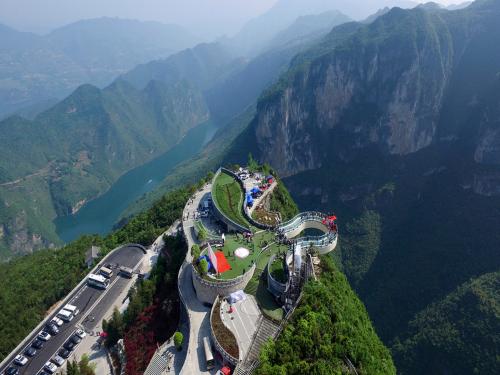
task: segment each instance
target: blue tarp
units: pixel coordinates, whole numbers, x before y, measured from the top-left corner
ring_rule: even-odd
[[[260,189],[257,187],[253,187],[251,190],[252,193],[256,193],[260,192]]]
[[[253,203],[253,199],[251,195],[248,194],[246,198],[247,205],[248,204]]]
[[[198,262],[202,260],[203,259],[204,259],[208,262],[209,268],[209,270],[213,270],[214,269],[212,264],[208,256],[209,255],[203,255],[198,258]]]

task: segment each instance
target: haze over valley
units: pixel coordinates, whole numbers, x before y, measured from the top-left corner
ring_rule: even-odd
[[[173,1],[118,2],[74,1],[73,7],[51,0],[42,7],[37,1],[7,1],[0,6],[0,283],[8,286],[0,291],[0,372],[12,368],[23,374],[38,373],[44,350],[24,365],[14,364],[14,357],[53,304],[71,297],[78,307],[80,283],[94,265],[108,264],[119,276],[102,296],[104,303],[80,315],[97,319],[78,321],[89,335],[74,355],[93,353],[90,336],[101,329],[111,336],[102,341],[111,353],[124,338],[122,366],[126,374],[153,374],[163,349],[175,373],[213,373],[226,367],[233,373],[278,374],[498,374],[499,323],[500,217],[500,0],[424,3],[401,0],[345,0]],[[111,264],[106,258],[118,259],[135,246],[143,252],[130,281],[119,280],[121,261]],[[235,317],[245,323],[240,327],[223,311],[229,285],[238,281],[246,302],[235,302]],[[252,262],[239,259],[233,247],[248,247]],[[110,371],[95,353],[96,374]],[[22,6],[38,11],[37,17],[19,15]],[[87,266],[88,251],[94,247],[101,251]],[[283,292],[273,290],[277,276],[283,277]],[[183,333],[183,345],[173,344],[176,332]],[[243,315],[255,308],[258,319]],[[220,331],[235,339],[220,341]],[[227,260],[229,273],[217,268]],[[71,361],[60,368],[71,374]],[[213,370],[207,352],[215,353]],[[117,300],[128,295],[128,307]],[[212,350],[202,348],[207,336]],[[301,252],[303,265],[294,257]],[[217,255],[211,255],[210,240]]]

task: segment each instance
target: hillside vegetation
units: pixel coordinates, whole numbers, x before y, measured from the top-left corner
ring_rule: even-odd
[[[446,373],[444,372],[475,374],[491,374],[500,372],[500,364],[498,360],[498,349],[500,345],[500,333],[497,328],[500,317],[500,271],[483,275],[462,285],[443,299],[431,305],[423,311],[417,314],[410,324],[408,337],[393,346],[394,354],[400,364],[399,370],[401,374]]]
[[[207,119],[208,113],[204,100],[199,92],[185,82],[170,86],[153,80],[145,89],[140,91],[123,81],[118,81],[104,90],[88,85],[82,86],[70,96],[31,122],[15,116],[0,122],[2,157],[0,161],[0,207],[4,207],[0,214],[0,257],[4,259],[15,254],[22,254],[38,248],[60,243],[52,221],[56,216],[68,215],[77,210],[82,204],[106,191],[123,173],[154,158],[174,146],[186,132]]]
[[[381,342],[374,329],[364,306],[350,287],[344,275],[337,268],[330,256],[324,256],[322,260],[322,273],[319,281],[311,281],[305,285],[301,302],[280,337],[275,341],[269,341],[261,352],[261,364],[256,374],[269,375],[322,374],[344,374],[348,372],[346,358],[350,360],[360,374],[373,375],[384,375],[397,374],[389,351]]]
[[[101,246],[104,254],[120,244],[133,243],[149,245],[176,220],[181,217],[182,211],[193,188],[184,188],[172,192],[160,199],[148,210],[134,217],[122,228],[103,238],[96,236],[85,236],[57,250],[53,249],[40,250],[33,254],[18,258],[10,262],[0,264],[0,323],[0,360],[6,356],[43,318],[46,311],[75,287],[88,271],[85,262],[85,252],[93,245]]]

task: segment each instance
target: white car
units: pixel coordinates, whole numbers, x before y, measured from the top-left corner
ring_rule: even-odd
[[[65,360],[60,356],[58,355],[56,355],[50,360],[59,367],[61,367],[64,363]]]
[[[64,324],[63,320],[59,318],[55,317],[50,321],[60,327],[61,326]]]
[[[86,334],[82,329],[78,329],[73,333],[82,339],[86,336]]]
[[[48,332],[44,331],[42,331],[38,334],[38,338],[43,341],[48,341],[51,337],[51,336]]]
[[[54,374],[57,370],[57,366],[53,363],[49,361],[45,363],[44,368],[45,370],[51,374]]]
[[[16,365],[23,366],[28,362],[28,359],[24,356],[20,354],[15,357],[14,362]]]

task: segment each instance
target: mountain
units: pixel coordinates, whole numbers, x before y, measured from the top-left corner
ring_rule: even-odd
[[[426,311],[434,302],[444,300],[469,279],[498,271],[500,260],[497,249],[500,238],[497,228],[500,224],[500,120],[500,31],[499,27],[500,1],[476,1],[465,9],[450,11],[426,6],[407,11],[396,7],[367,25],[345,24],[310,50],[295,57],[289,71],[260,97],[254,118],[225,154],[225,161],[242,162],[250,152],[261,161],[270,163],[281,174],[301,209],[335,210],[341,221],[343,237],[336,258],[365,304],[379,334],[385,343],[395,350],[399,347],[398,340],[420,334],[411,323],[417,314]],[[475,351],[474,357],[491,357],[494,350],[489,341],[463,334],[463,348]],[[443,342],[434,342],[434,357],[446,364],[456,360]],[[411,351],[417,353],[424,350],[425,341],[416,341]],[[422,367],[409,365],[406,374],[420,374]],[[404,357],[399,356],[395,365],[404,367]],[[469,374],[465,365],[463,370],[452,373]],[[498,331],[498,323],[491,330]]]
[[[245,56],[251,56],[261,52],[264,47],[280,32],[288,27],[298,18],[302,16],[313,15],[331,11],[336,11],[341,12],[351,18],[356,19],[362,19],[367,17],[381,8],[397,6],[404,7],[412,7],[418,4],[414,2],[405,0],[381,0],[371,1],[368,5],[365,0],[312,0],[308,1],[298,0],[279,0],[271,9],[262,15],[251,20],[244,26],[240,32],[235,35],[229,43],[235,51]]]
[[[201,93],[185,82],[169,85],[152,80],[142,91],[123,81],[117,81],[103,90],[91,85],[83,85],[67,98],[30,121],[14,116],[0,122],[2,157],[0,161],[0,250],[3,258],[32,251],[37,248],[51,246],[59,243],[52,220],[57,216],[66,215],[76,211],[87,201],[103,193],[125,172],[152,159],[175,145],[188,130],[208,119],[208,110]]]
[[[394,351],[401,364],[399,370],[401,374],[412,373],[466,373],[471,374],[496,373],[500,369],[494,348],[498,348],[500,344],[500,336],[497,328],[500,317],[500,271],[492,273],[488,273],[465,283],[452,292],[443,299],[432,304],[420,313],[410,322],[408,337],[394,346]],[[446,353],[447,360],[443,360],[442,353]],[[491,351],[485,353],[485,348],[491,348]]]
[[[332,30],[335,26],[352,21],[349,17],[338,11],[328,11],[320,14],[302,16],[298,18],[289,26],[285,29],[279,32],[269,43],[270,44],[263,49],[268,50],[277,46],[281,47],[289,45],[291,43],[304,43],[304,40],[311,40],[318,39]]]
[[[100,86],[108,85],[114,78],[132,68],[137,64],[164,57],[195,44],[197,39],[179,26],[120,19],[101,18],[77,22],[60,28],[44,36],[21,32],[0,25],[0,118],[25,107],[31,107],[49,99],[57,98],[61,99],[83,83],[89,83]]]

